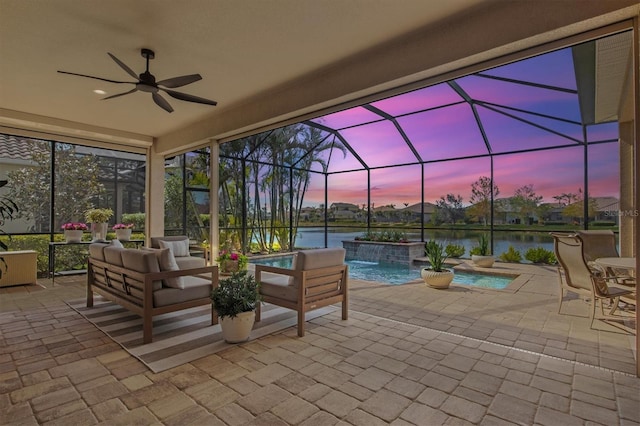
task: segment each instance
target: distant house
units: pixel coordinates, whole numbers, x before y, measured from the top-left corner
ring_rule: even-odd
[[[556,202],[554,203],[542,203],[540,206],[543,211],[542,219],[546,222],[566,222],[567,218],[563,216],[563,211],[566,206],[561,203]]]
[[[330,205],[329,218],[337,221],[342,220],[353,220],[357,219],[360,215],[360,209],[356,204],[337,202]]]
[[[614,197],[589,197],[595,205],[595,214],[589,218],[590,220],[599,221],[603,221],[619,223],[620,208],[620,204],[618,199]],[[570,205],[579,204],[582,208],[582,200],[577,202]],[[573,218],[566,218],[567,220],[571,220]]]
[[[424,203],[417,203],[402,209],[403,212],[407,212],[407,217],[411,217],[409,221],[414,221],[419,222],[423,213],[423,219],[425,223],[430,222],[438,207],[432,203],[426,202]],[[424,207],[424,213],[422,212]]]

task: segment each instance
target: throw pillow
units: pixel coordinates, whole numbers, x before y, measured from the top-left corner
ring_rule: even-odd
[[[115,240],[111,240],[111,245],[115,247],[123,248],[124,247],[122,243],[117,239],[113,239]]]
[[[173,254],[169,248],[158,249],[148,248],[144,248],[144,250],[152,251],[156,256],[158,260],[159,267],[161,272],[168,271],[172,271],[179,270],[177,263]],[[164,285],[168,287],[180,289],[184,289],[184,283],[182,277],[174,277],[170,278],[163,278]]]
[[[185,239],[186,240],[170,241],[166,241],[162,240],[158,241],[160,248],[169,248],[172,252],[175,257],[184,257],[190,255],[189,250],[189,240]]]

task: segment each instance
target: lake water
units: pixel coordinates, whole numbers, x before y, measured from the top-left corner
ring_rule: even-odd
[[[513,246],[517,250],[519,250],[524,259],[524,255],[529,248],[541,247],[553,252],[553,238],[545,232],[520,232],[494,232],[494,254],[498,256],[508,250],[509,246]],[[477,239],[479,232],[469,231],[461,231],[425,230],[425,240],[435,239],[445,245],[452,244],[465,246],[465,253],[462,257],[469,258],[469,251],[478,244]],[[324,228],[299,228],[295,244],[296,249],[324,247]],[[328,247],[342,247],[342,240],[352,240],[364,234],[364,230],[355,231],[351,230],[329,230],[327,237]],[[407,233],[407,239],[414,241],[420,241],[420,233]]]

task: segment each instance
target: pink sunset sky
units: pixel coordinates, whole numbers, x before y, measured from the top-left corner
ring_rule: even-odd
[[[457,79],[453,85],[443,83],[368,104],[374,108],[356,107],[312,120],[337,131],[371,170],[371,202],[376,206],[392,204],[399,208],[421,202],[421,166],[417,164],[394,167],[419,161],[403,138],[404,133],[424,164],[425,202],[434,202],[448,193],[462,195],[464,205],[470,204],[471,184],[481,176],[491,176],[491,163],[483,131],[493,153],[494,180],[500,191],[499,198],[512,196],[517,188],[530,184],[545,202],[553,202],[553,196],[584,189],[584,155],[583,132],[577,94],[545,87],[554,86],[571,90],[576,89],[571,50],[566,49],[485,71],[485,75],[521,80],[535,85],[519,84],[473,75]],[[619,164],[617,122],[587,127],[589,195],[595,197],[619,197]],[[328,168],[328,204],[343,202],[361,205],[367,203],[367,174],[360,162],[349,152],[345,156],[336,149],[331,155]],[[313,172],[310,186],[305,195],[305,206],[324,204],[324,175]],[[473,100],[474,109],[461,95]],[[395,122],[385,119],[385,115],[395,117]],[[326,161],[329,154],[328,150],[321,154]],[[591,143],[601,141],[615,141],[610,143]],[[515,153],[524,150],[536,151]]]

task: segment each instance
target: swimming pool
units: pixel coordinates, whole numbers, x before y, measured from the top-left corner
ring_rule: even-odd
[[[354,279],[358,279],[372,281],[394,285],[402,284],[421,279],[420,274],[421,267],[396,264],[371,262],[355,260],[347,260],[346,262],[349,266],[349,276]],[[512,277],[501,276],[485,274],[480,274],[457,271],[455,271],[453,283],[485,288],[498,289],[504,289],[513,281]],[[251,259],[250,262],[256,264],[261,264],[286,268],[291,268],[292,256],[280,256],[260,259]]]

